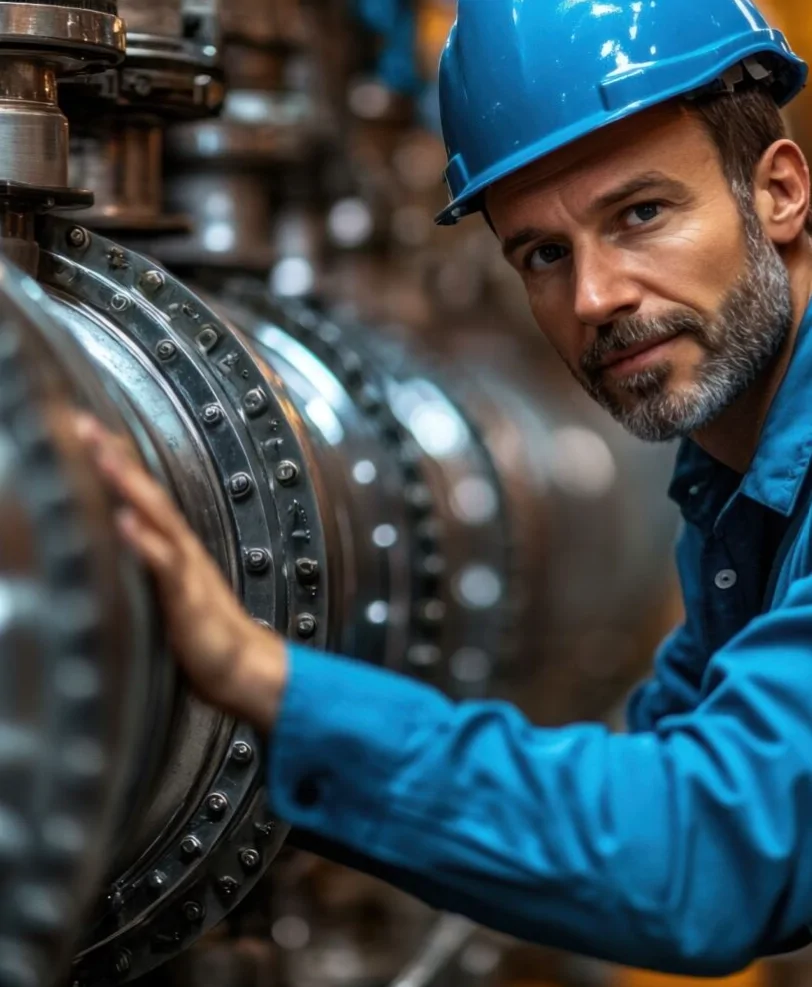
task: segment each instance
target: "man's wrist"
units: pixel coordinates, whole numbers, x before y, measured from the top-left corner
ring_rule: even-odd
[[[233,715],[249,723],[264,735],[268,734],[277,717],[288,678],[289,658],[285,640],[280,635],[257,627],[242,649],[237,663],[228,704]]]

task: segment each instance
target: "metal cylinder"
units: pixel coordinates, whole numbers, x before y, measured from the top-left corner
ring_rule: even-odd
[[[47,187],[67,186],[68,138],[68,124],[57,104],[56,72],[53,66],[32,61],[22,56],[5,56],[0,63],[0,176],[9,180]]]

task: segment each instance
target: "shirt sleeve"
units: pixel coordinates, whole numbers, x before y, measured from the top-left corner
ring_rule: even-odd
[[[703,677],[709,656],[703,643],[699,617],[702,607],[701,601],[696,598],[696,588],[700,583],[701,534],[693,525],[685,525],[676,549],[676,559],[682,591],[684,608],[687,615],[685,622],[671,633],[659,648],[655,657],[653,675],[632,693],[626,711],[628,729],[632,732],[651,731],[664,717],[694,709],[700,699]]]
[[[381,670],[292,647],[291,676],[269,753],[270,802],[277,813],[297,827],[402,874],[401,885],[432,903],[520,937],[625,964],[714,977],[737,970],[796,935],[812,920],[812,577],[794,584],[781,608],[756,619],[710,661],[697,710],[661,718],[655,731],[615,736],[598,724],[549,729],[533,727],[515,708],[500,702],[452,703],[435,690]]]

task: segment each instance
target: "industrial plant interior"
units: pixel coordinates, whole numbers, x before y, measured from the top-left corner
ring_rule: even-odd
[[[538,725],[600,720],[621,727],[624,699],[649,670],[656,645],[681,617],[672,557],[679,515],[665,495],[676,449],[634,440],[587,398],[534,327],[519,283],[485,222],[438,230],[432,219],[445,202],[435,67],[455,11],[449,0],[213,0],[77,0],[75,5],[1,0],[0,5],[0,537],[2,568],[0,775],[0,986],[5,987],[105,987],[133,982],[158,987],[662,987],[682,981],[537,948],[434,910],[381,881],[320,857],[265,807],[263,742],[249,729],[194,697],[170,655],[153,584],[116,536],[110,500],[69,426],[71,409],[87,409],[129,442],[173,496],[253,617],[298,642],[360,659],[433,684],[457,700],[499,698],[515,703]],[[788,987],[812,983],[808,951],[757,964],[728,982],[744,987]],[[764,9],[791,26],[795,43],[812,54],[812,21],[802,0],[775,0]],[[805,96],[789,121],[799,142],[812,151]]]

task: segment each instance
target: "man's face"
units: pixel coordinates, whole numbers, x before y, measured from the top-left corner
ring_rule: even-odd
[[[660,441],[686,435],[706,425],[741,395],[768,365],[793,326],[789,276],[773,244],[766,237],[745,192],[737,204],[709,135],[696,117],[673,103],[637,116],[591,136],[503,180],[488,192],[487,208],[508,260],[522,274],[535,320],[584,388],[629,430],[643,439]]]

